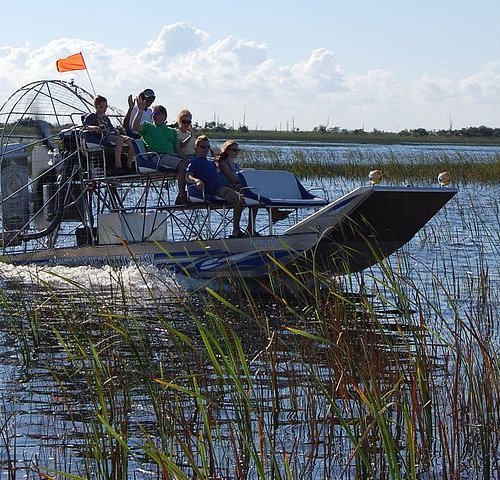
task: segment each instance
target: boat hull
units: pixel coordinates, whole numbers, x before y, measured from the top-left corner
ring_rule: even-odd
[[[15,264],[23,264],[83,266],[123,266],[133,263],[150,264],[192,277],[207,278],[234,276],[253,278],[265,276],[282,265],[305,270],[343,274],[361,271],[383,260],[409,241],[456,193],[456,189],[433,188],[387,187],[372,186],[359,188],[322,208],[287,230],[283,235],[272,235],[259,237],[184,241],[180,242],[144,242],[48,249],[16,254],[2,259]]]
[[[372,188],[357,205],[334,226],[325,230],[317,245],[311,253],[318,269],[345,273],[362,271],[388,257],[412,239],[420,229],[458,192],[454,188],[420,188],[378,187]]]
[[[296,235],[259,237],[178,242],[147,242],[117,245],[108,245],[86,246],[42,250],[5,256],[0,260],[13,264],[34,264],[42,266],[90,266],[99,267],[107,265],[117,267],[133,264],[149,264],[188,276],[200,278],[210,278],[230,276],[253,277],[261,277],[276,269],[277,263],[285,265],[294,261],[312,249],[319,239],[318,234],[310,232]]]

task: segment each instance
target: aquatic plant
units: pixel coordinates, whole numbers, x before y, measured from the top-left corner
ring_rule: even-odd
[[[232,278],[220,289],[205,287],[194,293],[180,288],[168,274],[140,264],[124,269],[92,270],[92,281],[71,277],[73,270],[29,269],[30,277],[6,284],[0,296],[0,334],[5,372],[0,405],[0,473],[8,478],[98,478],[219,479],[374,478],[497,478],[500,474],[500,412],[499,305],[500,292],[498,207],[495,190],[476,186],[459,192],[460,200],[446,208],[406,248],[366,272],[337,278],[318,273],[310,262],[293,269],[277,264],[279,275],[273,275],[256,290],[255,286]]]
[[[500,174],[500,161],[491,161],[464,155],[457,154],[453,156],[443,154],[439,156],[423,153],[415,154],[409,162],[407,156],[400,158],[394,153],[381,155],[370,151],[353,149],[347,156],[348,160],[337,158],[334,150],[306,152],[302,149],[293,150],[289,157],[279,150],[270,149],[263,152],[243,151],[241,157],[241,164],[248,168],[264,168],[289,170],[301,177],[310,178],[335,178],[342,177],[367,181],[369,170],[378,169],[383,172],[384,183],[399,183],[418,184],[422,182],[431,183],[437,183],[438,172],[447,171],[451,172],[453,183],[457,185],[480,183],[490,185],[497,184]]]

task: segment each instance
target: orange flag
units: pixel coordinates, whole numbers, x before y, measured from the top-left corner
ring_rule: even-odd
[[[67,57],[62,59],[58,59],[56,62],[56,67],[58,72],[62,72],[78,70],[85,70],[86,68],[85,62],[83,56],[81,52],[71,55]]]

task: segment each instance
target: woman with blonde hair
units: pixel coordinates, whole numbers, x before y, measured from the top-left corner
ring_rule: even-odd
[[[186,109],[183,109],[177,114],[175,128],[177,132],[180,143],[182,153],[184,154],[188,161],[196,156],[195,151],[195,147],[196,133],[192,127],[192,115],[190,111]]]

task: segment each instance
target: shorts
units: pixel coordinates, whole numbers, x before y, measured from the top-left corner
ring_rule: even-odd
[[[160,156],[158,163],[158,164],[170,169],[175,170],[180,162],[182,161],[182,159],[174,155],[166,154],[159,154]]]
[[[84,135],[86,142],[99,145],[102,147],[109,147],[114,148],[116,145],[116,137],[119,135],[113,134],[107,134],[103,136],[95,134],[91,132],[86,132]]]
[[[115,147],[116,145],[116,140],[118,136],[119,135],[113,134],[105,134],[101,141],[101,146],[106,147]]]
[[[237,192],[233,189],[227,186],[222,186],[217,188],[216,195],[223,198],[232,206],[236,206],[238,204],[243,205],[243,197]]]

